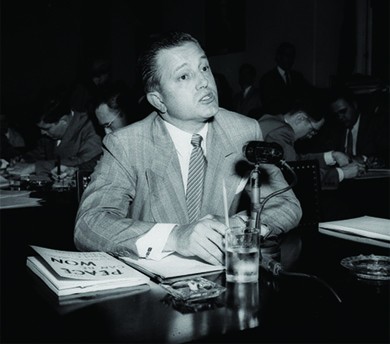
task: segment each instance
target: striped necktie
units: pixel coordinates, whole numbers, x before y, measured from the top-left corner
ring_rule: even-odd
[[[190,223],[196,221],[198,218],[200,211],[201,202],[203,193],[203,185],[205,169],[206,162],[203,153],[201,146],[202,137],[198,134],[194,134],[191,139],[191,143],[193,146],[192,152],[190,158],[188,180],[187,184],[186,199],[187,207]]]

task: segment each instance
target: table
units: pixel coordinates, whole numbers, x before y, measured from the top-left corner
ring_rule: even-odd
[[[314,275],[327,283],[333,290],[313,278],[301,277],[276,277],[261,269],[259,283],[242,285],[226,284],[223,273],[206,277],[228,288],[226,292],[212,303],[204,304],[205,309],[194,312],[175,308],[165,291],[156,283],[151,282],[150,287],[129,295],[67,307],[56,306],[47,289],[26,267],[26,257],[30,253],[28,245],[32,244],[59,249],[75,250],[73,242],[73,229],[77,206],[77,197],[72,194],[52,194],[42,206],[25,208],[0,210],[1,230],[1,342],[64,342],[69,343],[92,342],[151,342],[155,343],[210,342],[297,342],[301,343],[332,342],[388,343],[390,339],[389,327],[390,297],[389,282],[381,283],[358,280],[340,265],[340,259],[360,254],[390,255],[387,249],[331,237],[319,233],[316,227],[297,228],[287,236],[281,252],[283,264],[290,271]],[[353,181],[359,185],[346,182],[341,190],[358,206],[354,209],[356,216],[366,215],[381,216],[377,211],[388,213],[388,191],[383,188],[383,183],[388,183],[388,179],[374,179],[367,181]],[[377,205],[369,198],[358,197],[349,194],[348,187],[360,194],[363,187],[373,195],[383,195],[375,198]],[[327,194],[332,204],[338,201],[339,192]],[[341,304],[332,290],[341,298]]]
[[[206,276],[227,287],[227,291],[212,303],[203,305],[208,309],[188,313],[182,309],[177,310],[172,304],[166,293],[158,284],[151,282],[150,287],[133,294],[94,303],[76,305],[74,309],[54,306],[53,299],[48,296],[48,289],[25,267],[26,257],[29,253],[28,244],[34,244],[61,249],[74,249],[72,240],[75,209],[65,209],[51,205],[51,215],[44,218],[38,211],[46,207],[6,210],[6,215],[2,210],[1,251],[1,342],[64,342],[69,343],[92,342],[151,342],[155,343],[210,342],[338,342],[389,342],[389,283],[369,283],[357,280],[340,266],[340,259],[346,256],[361,254],[389,254],[387,250],[373,246],[360,244],[319,234],[317,230],[306,231],[295,230],[290,233],[290,247],[297,248],[294,256],[290,250],[282,251],[282,259],[294,258],[290,270],[315,275],[330,285],[341,299],[341,304],[332,292],[322,284],[312,279],[297,277],[275,277],[261,269],[259,283],[238,285],[225,283],[223,274]],[[30,218],[30,226],[20,226],[22,216]]]

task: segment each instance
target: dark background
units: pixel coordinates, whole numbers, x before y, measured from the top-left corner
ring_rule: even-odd
[[[296,45],[297,55],[295,66],[314,86],[329,87],[334,78],[348,79],[353,73],[362,73],[389,83],[389,1],[385,0],[245,0],[201,0],[181,1],[177,0],[141,1],[110,0],[104,1],[72,0],[1,0],[1,114],[5,114],[26,125],[32,116],[36,99],[43,91],[63,84],[70,85],[79,77],[90,59],[97,56],[105,56],[112,60],[112,79],[122,79],[132,88],[136,82],[135,65],[137,56],[147,38],[158,32],[173,29],[190,32],[200,40],[209,56],[213,71],[224,74],[233,90],[238,91],[238,70],[241,63],[248,62],[257,67],[258,77],[274,66],[274,51],[281,41],[289,41]],[[371,24],[371,30],[363,28],[367,22]],[[359,57],[364,66],[358,65]]]

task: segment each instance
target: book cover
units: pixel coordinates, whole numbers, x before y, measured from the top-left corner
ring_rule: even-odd
[[[112,256],[104,252],[79,252],[55,250],[36,246],[31,246],[39,255],[27,257],[27,267],[31,269],[49,288],[59,296],[63,297],[67,295],[83,294],[88,293],[119,288],[131,287],[147,283],[151,280],[148,277]]]
[[[31,278],[34,280],[32,284],[35,291],[48,302],[51,307],[59,314],[63,315],[86,307],[90,307],[101,302],[114,300],[129,296],[133,296],[147,292],[151,289],[149,284],[143,284],[135,286],[103,290],[68,295],[58,296],[52,289],[48,288],[46,283],[36,274],[30,269]]]

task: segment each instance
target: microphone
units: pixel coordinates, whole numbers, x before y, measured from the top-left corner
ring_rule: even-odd
[[[260,228],[260,215],[265,204],[270,198],[291,188],[290,186],[286,188],[276,191],[270,194],[261,202],[260,194],[261,188],[260,171],[259,164],[277,164],[282,161],[283,155],[283,148],[279,144],[274,142],[254,141],[248,141],[243,147],[243,155],[248,161],[255,164],[255,168],[251,173],[250,179],[251,189],[251,208],[250,225],[254,228]]]
[[[243,153],[245,158],[250,162],[256,164],[264,163],[265,164],[276,164],[280,162],[283,158],[283,148],[279,144],[274,142],[254,141],[248,141],[243,147]]]

